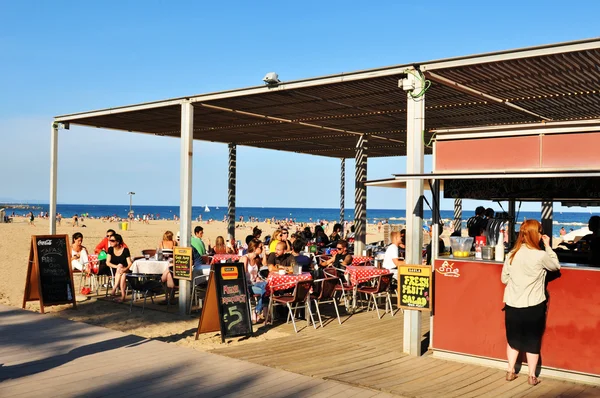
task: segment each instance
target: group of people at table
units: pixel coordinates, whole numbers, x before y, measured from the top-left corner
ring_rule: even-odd
[[[348,240],[342,239],[341,224],[336,224],[330,237],[325,234],[322,226],[316,225],[314,233],[307,228],[290,236],[288,229],[280,228],[264,240],[261,240],[262,232],[257,226],[246,238],[246,244],[239,247],[233,241],[225,243],[224,239],[219,236],[212,247],[209,239],[203,239],[204,233],[202,226],[195,227],[190,243],[192,248],[194,267],[202,266],[206,255],[239,254],[238,261],[242,262],[247,271],[247,277],[253,293],[258,298],[255,310],[255,321],[260,322],[266,318],[266,308],[263,302],[267,296],[267,279],[269,274],[292,274],[295,266],[301,273],[309,273],[313,279],[320,279],[326,276],[325,270],[328,266],[332,273],[342,278],[346,267],[352,265],[353,257],[348,250]],[[129,250],[122,237],[110,228],[94,251],[100,261],[98,270],[90,270],[88,253],[83,244],[83,235],[79,232],[74,233],[72,239],[72,268],[87,273],[95,272],[99,275],[114,275],[114,281],[111,293],[117,303],[125,300],[126,275],[131,269],[134,261]],[[388,246],[382,266],[396,275],[396,268],[403,263],[402,255],[404,244],[404,237],[398,232],[392,232],[391,237],[392,243]],[[172,231],[166,231],[157,249],[168,252],[178,245],[179,235],[175,241]],[[320,247],[329,246],[335,250],[330,256],[324,255],[320,256],[307,253],[305,249],[310,240]],[[178,282],[172,278],[172,269],[166,269],[161,280],[171,288]]]

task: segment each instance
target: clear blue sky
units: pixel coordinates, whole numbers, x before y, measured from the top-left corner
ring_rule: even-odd
[[[111,1],[24,1],[0,0],[0,117],[2,186],[0,200],[48,200],[50,123],[55,115],[257,85],[267,71],[276,71],[283,81],[377,67],[588,38],[599,36],[600,1],[526,1],[432,1],[411,3],[404,1]],[[59,133],[59,203],[128,204],[127,192],[135,191],[137,204],[174,205],[179,204],[179,140],[75,126]],[[339,160],[240,147],[238,151],[238,206],[314,207],[339,207]],[[196,141],[195,145],[193,205],[225,205],[227,198],[227,146]],[[369,187],[368,208],[404,208],[404,191]],[[369,159],[368,179],[384,178],[405,171],[404,158]],[[353,207],[353,160],[347,161],[347,207]],[[452,204],[446,200],[442,206],[449,210]],[[538,209],[539,205],[527,205],[530,210]],[[274,186],[274,175],[282,175]],[[475,204],[467,202],[465,207],[474,208]]]

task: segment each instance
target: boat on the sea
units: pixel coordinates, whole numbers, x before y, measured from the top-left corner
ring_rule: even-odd
[[[210,210],[208,206],[206,204],[205,207],[204,212],[210,212]]]

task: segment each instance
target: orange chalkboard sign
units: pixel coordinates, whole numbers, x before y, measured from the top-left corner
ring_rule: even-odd
[[[178,247],[173,248],[173,277],[179,279],[192,280],[192,248]]]
[[[220,326],[218,305],[217,292],[214,270],[211,268],[205,299],[202,308],[197,331],[195,339],[197,340],[200,333],[216,332],[221,330]]]
[[[76,308],[76,304],[72,270],[71,265],[71,251],[68,235],[32,235],[23,304],[24,309],[28,301],[40,301],[40,311],[44,314],[44,306],[71,304]]]

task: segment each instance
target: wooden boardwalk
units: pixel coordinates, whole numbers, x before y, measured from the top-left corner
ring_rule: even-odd
[[[437,359],[428,354],[420,358],[408,356],[402,353],[403,316],[399,312],[394,318],[387,314],[380,321],[374,312],[361,312],[350,317],[342,316],[342,326],[336,320],[330,321],[321,329],[308,328],[305,321],[300,322],[303,328],[298,334],[294,334],[291,324],[276,326],[291,332],[289,336],[267,341],[218,349],[211,352],[306,375],[370,388],[408,397],[600,397],[600,387],[568,382],[541,376],[542,383],[534,387],[528,386],[526,374],[511,382],[506,382],[504,370]],[[426,346],[430,319],[424,314],[422,327],[424,348]]]
[[[299,397],[389,397],[389,394],[334,381],[316,378],[258,365],[248,362],[130,335],[107,329],[0,305],[0,397],[120,397],[131,396],[158,397],[219,397],[228,396]]]

